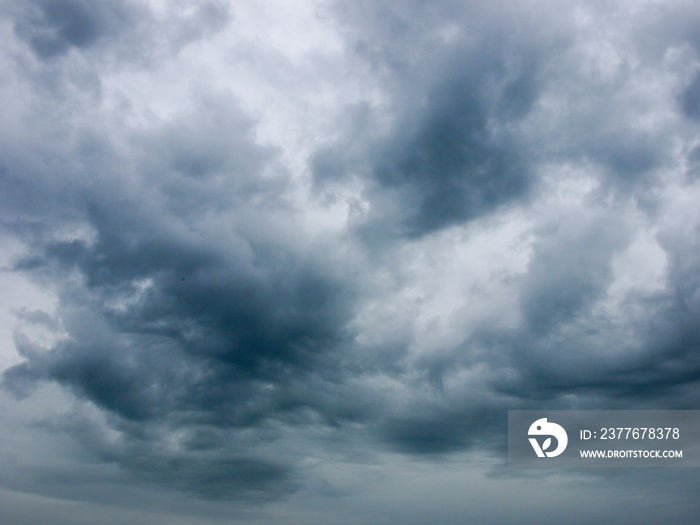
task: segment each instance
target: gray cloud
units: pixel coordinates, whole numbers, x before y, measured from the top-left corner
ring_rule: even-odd
[[[79,500],[80,485],[96,478],[209,501],[280,502],[291,494],[344,493],[326,481],[352,464],[367,466],[394,452],[440,464],[465,452],[497,470],[505,452],[506,410],[516,408],[696,408],[698,400],[700,315],[697,212],[697,85],[698,39],[690,23],[698,9],[679,1],[663,13],[653,6],[604,10],[594,3],[519,5],[440,2],[334,2],[319,7],[326,32],[312,45],[272,24],[267,11],[210,2],[183,2],[158,10],[138,2],[36,1],[5,9],[13,48],[2,59],[16,65],[0,93],[11,133],[0,133],[0,229],[21,247],[3,271],[47,292],[56,307],[14,308],[16,360],[3,373],[3,386],[22,407],[57,385],[73,404],[61,416],[40,418],[42,432],[69,436],[82,450],[76,470],[38,464],[22,471],[22,491]],[[239,16],[261,16],[261,27],[234,26]],[[288,49],[251,51],[278,38]],[[87,469],[89,463],[117,467],[118,475]],[[340,60],[348,72],[326,71],[327,64]],[[309,94],[294,91],[317,82],[323,86]],[[691,505],[684,499],[677,515],[685,518]]]
[[[66,1],[46,0],[26,3],[24,13],[17,19],[16,28],[19,35],[26,40],[40,57],[47,59],[66,53],[73,47],[80,49],[92,47],[101,40],[115,35],[132,24],[136,14],[134,5],[127,2],[87,2],[79,0]]]
[[[700,74],[698,74],[686,88],[681,98],[681,106],[683,111],[689,118],[697,120],[700,119]]]
[[[510,127],[526,116],[538,98],[541,87],[541,60],[552,60],[541,51],[541,47],[562,45],[555,34],[524,42],[507,32],[478,7],[431,10],[428,5],[418,2],[400,6],[359,4],[343,14],[349,19],[351,40],[349,44],[359,56],[384,73],[385,84],[393,99],[389,107],[389,131],[379,134],[372,129],[382,129],[385,116],[375,115],[364,106],[356,110],[367,116],[351,119],[352,126],[338,143],[329,145],[316,154],[313,165],[316,179],[321,186],[340,177],[360,173],[366,178],[370,202],[388,213],[373,212],[365,228],[391,232],[395,222],[401,235],[417,236],[481,216],[509,202],[526,198],[532,178],[521,141],[510,131]],[[527,19],[522,22],[527,26],[533,20]],[[385,204],[398,199],[400,204]]]
[[[16,33],[41,60],[50,61],[63,57],[71,51],[88,52],[94,51],[93,60],[106,52],[107,56],[114,54],[132,63],[140,61],[148,62],[148,58],[163,51],[176,52],[191,42],[210,37],[223,28],[229,20],[229,10],[225,4],[216,0],[174,3],[164,15],[160,15],[143,3],[130,0],[109,1],[63,0],[33,0],[19,5],[7,6],[7,10],[12,17]]]
[[[598,189],[582,209],[565,211],[537,232],[529,265],[519,280],[518,293],[523,324],[514,330],[483,328],[457,346],[418,360],[408,366],[432,385],[428,394],[442,401],[415,415],[416,404],[393,414],[384,433],[402,449],[431,453],[466,447],[484,426],[469,423],[476,412],[485,411],[492,420],[500,409],[544,403],[568,408],[567,395],[584,400],[592,406],[647,406],[652,399],[660,406],[693,407],[698,376],[692,332],[696,322],[683,296],[674,291],[688,276],[681,279],[671,265],[665,290],[645,294],[632,291],[619,303],[622,313],[613,318],[604,313],[615,276],[613,260],[630,247],[635,226],[624,208],[630,197],[635,206],[652,214],[658,212],[659,201],[654,192],[667,183],[664,170],[674,170],[673,140],[680,139],[667,120],[656,129],[638,125],[640,117],[656,120],[657,107],[648,104],[659,97],[657,91],[640,91],[640,72],[626,67],[624,53],[648,53],[645,42],[623,45],[592,67],[591,75],[582,62],[588,59],[581,35],[564,33],[578,23],[566,16],[554,25],[558,30],[503,34],[503,27],[527,27],[547,11],[520,15],[522,19],[492,25],[491,14],[476,7],[431,9],[425,3],[344,7],[342,15],[355,52],[381,73],[392,103],[375,111],[365,105],[355,109],[356,117],[342,121],[346,133],[335,143],[321,150],[314,159],[315,177],[321,191],[359,173],[370,206],[358,230],[371,247],[385,250],[389,239],[414,239],[450,226],[477,221],[509,204],[527,206],[540,197],[542,165],[562,163],[562,172],[576,164],[594,172]],[[486,399],[467,398],[445,387],[445,377],[474,366],[475,356],[488,350],[493,357],[475,358],[487,367],[480,384],[495,395]],[[651,18],[658,28],[679,15],[673,11],[664,20],[652,7],[638,24],[647,27]],[[692,117],[692,83],[682,95],[683,112]],[[668,47],[678,35],[657,29]],[[551,104],[565,104],[556,115],[548,109]]]
[[[610,215],[596,217],[589,213],[584,217],[573,215],[550,225],[538,240],[520,296],[523,311],[528,328],[535,334],[548,332],[564,323],[569,322],[586,309],[587,304],[597,299],[604,293],[612,278],[610,264],[615,250],[623,247],[626,235],[624,220]]]
[[[67,163],[54,176],[75,184],[67,196],[46,191],[46,200],[70,203],[70,207],[25,207],[32,212],[31,225],[21,220],[8,226],[29,236],[33,230],[33,253],[16,262],[15,268],[56,284],[61,298],[60,325],[69,337],[46,351],[20,338],[15,344],[27,361],[6,371],[5,382],[17,392],[26,392],[27,382],[57,381],[127,424],[122,428],[132,446],[128,452],[111,451],[123,467],[146,476],[171,480],[178,486],[211,496],[240,496],[287,476],[287,467],[247,455],[196,454],[197,439],[182,446],[195,456],[157,453],[136,437],[153,424],[163,424],[172,432],[185,428],[246,429],[306,408],[318,408],[319,400],[295,398],[291,385],[305,374],[323,373],[347,335],[343,330],[351,310],[352,293],[319,256],[299,250],[294,242],[304,242],[303,235],[286,222],[296,211],[284,201],[288,180],[282,171],[260,176],[273,163],[274,151],[257,145],[250,137],[251,122],[240,115],[231,99],[203,101],[204,106],[144,137],[138,133],[124,138],[131,142],[131,160],[120,156],[105,137],[92,138],[77,174],[67,160],[77,153],[69,149],[58,153]],[[52,240],[55,224],[67,215],[87,227],[90,239]],[[32,179],[17,179],[10,198],[16,201],[33,192]],[[222,447],[232,437],[224,432],[205,447]],[[82,284],[71,281],[77,271]]]

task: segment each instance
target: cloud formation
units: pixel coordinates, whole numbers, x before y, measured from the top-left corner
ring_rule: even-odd
[[[698,404],[700,295],[698,180],[700,97],[700,40],[694,24],[700,10],[686,1],[662,5],[625,2],[605,10],[594,2],[553,3],[339,2],[258,5],[254,2],[98,2],[38,0],[2,7],[3,79],[0,90],[0,229],[15,244],[4,272],[49,294],[51,306],[14,305],[14,364],[3,371],[3,387],[14,403],[41,406],[47,388],[61,392],[62,417],[35,416],[51,432],[68,436],[83,449],[80,462],[112,466],[137,483],[205,500],[274,502],[308,486],[325,456],[370,463],[388,452],[440,462],[456,454],[503,457],[506,410],[522,408],[695,408]],[[44,465],[23,478],[25,492],[51,493],[49,478],[61,469]]]

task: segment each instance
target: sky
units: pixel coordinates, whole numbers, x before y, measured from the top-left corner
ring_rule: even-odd
[[[122,525],[461,523],[697,523],[698,469],[514,469],[507,466],[507,411],[518,409],[699,409],[700,396],[700,4],[683,0],[558,1],[336,0],[5,0],[0,2],[0,429],[0,516],[3,524]]]

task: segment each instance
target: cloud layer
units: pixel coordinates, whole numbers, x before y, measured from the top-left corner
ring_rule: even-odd
[[[124,479],[199,499],[270,502],[297,492],[310,483],[309,462],[324,457],[373,462],[386,453],[442,461],[453,453],[502,458],[506,410],[522,408],[697,408],[700,373],[700,288],[698,186],[700,87],[700,10],[689,2],[625,2],[604,9],[595,2],[468,3],[407,1],[262,3],[37,1],[2,5],[2,80],[0,84],[0,226],[8,247],[4,274],[49,296],[45,307],[12,299],[14,348],[2,351],[14,363],[3,371],[4,396],[34,409],[8,417],[66,436],[82,450],[78,464],[116,465],[117,472],[85,473],[85,479]],[[51,493],[50,475],[66,476],[66,468],[43,465],[33,472],[20,466],[24,492]],[[43,395],[59,391],[60,418],[42,416]]]

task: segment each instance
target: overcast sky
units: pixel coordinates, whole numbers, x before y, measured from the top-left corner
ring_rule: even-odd
[[[0,4],[0,519],[3,525],[249,524],[504,523],[697,523],[698,469],[516,470],[505,465],[508,409],[699,409],[700,392],[700,3],[688,0],[553,1],[358,0],[3,0]]]

